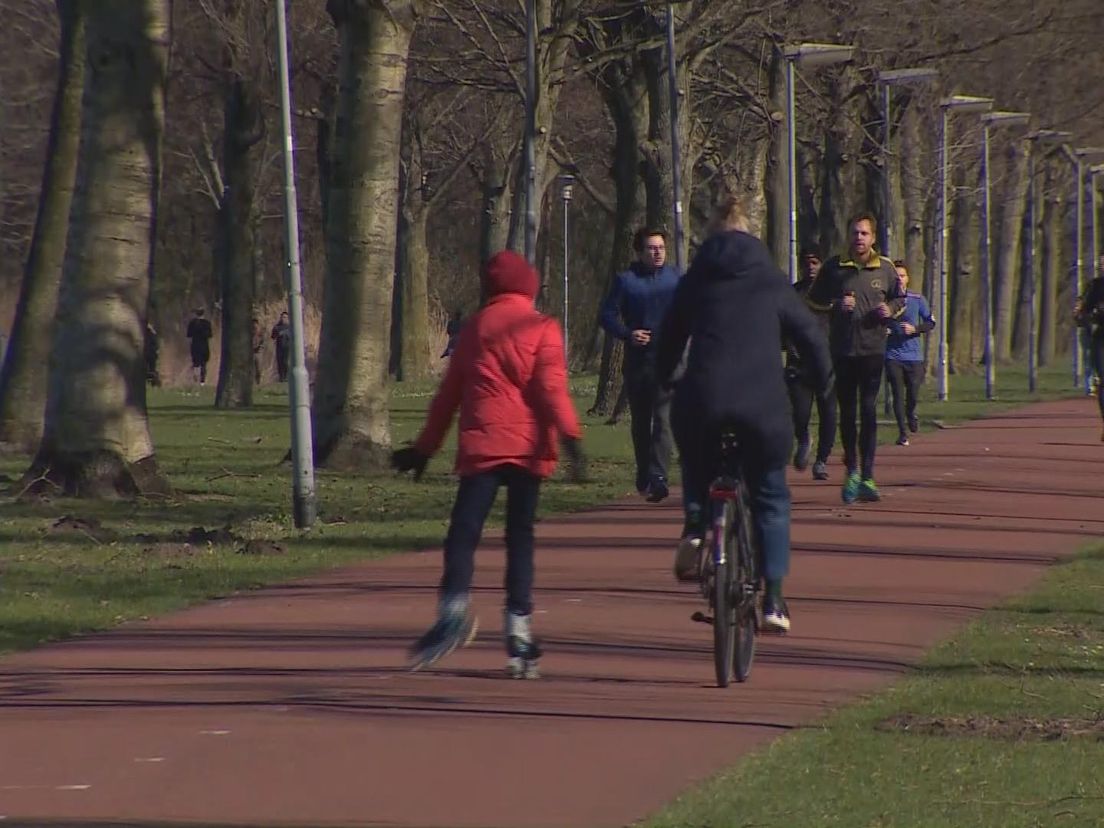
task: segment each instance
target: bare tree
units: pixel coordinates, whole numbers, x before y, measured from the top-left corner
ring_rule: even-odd
[[[76,496],[115,496],[165,489],[165,483],[157,469],[145,405],[144,335],[157,207],[169,29],[167,0],[102,0],[87,7],[87,79],[83,102],[81,145],[50,366],[44,435],[27,477],[33,490],[60,490]]]
[[[81,105],[85,65],[85,19],[82,4],[74,0],[58,0],[57,8],[60,25],[58,75],[37,219],[25,269],[10,342],[0,371],[0,442],[12,444],[21,451],[33,451],[42,437],[46,392],[46,373],[43,369],[49,357],[75,179],[80,137]]]
[[[390,444],[388,369],[398,203],[400,145],[408,55],[421,4],[408,0],[332,0],[327,4],[340,36],[339,84],[331,168],[329,210],[326,227],[327,267],[318,372],[314,393],[314,442],[318,461],[332,467],[383,466]]]

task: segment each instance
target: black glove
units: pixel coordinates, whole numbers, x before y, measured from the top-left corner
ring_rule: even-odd
[[[420,453],[412,445],[394,451],[391,456],[391,466],[399,472],[413,471],[415,480],[420,480],[428,462],[429,458]]]
[[[574,438],[563,438],[562,447],[565,460],[567,481],[574,483],[583,483],[587,481],[587,460],[582,449],[581,440]]]

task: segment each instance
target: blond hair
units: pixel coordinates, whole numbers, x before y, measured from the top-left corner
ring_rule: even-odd
[[[750,220],[743,199],[734,195],[728,195],[723,198],[715,205],[713,213],[713,221],[716,228],[721,231],[730,230],[737,230],[745,233],[750,232]]]

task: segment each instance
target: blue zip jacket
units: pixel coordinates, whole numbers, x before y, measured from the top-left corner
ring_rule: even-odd
[[[651,331],[653,336],[652,343],[644,348],[634,348],[630,345],[625,352],[652,352],[661,326],[671,303],[680,276],[675,268],[666,264],[657,271],[652,271],[639,262],[634,262],[629,269],[618,274],[603,305],[600,318],[602,327],[612,336],[628,342],[632,330],[642,329]]]
[[[904,312],[890,323],[885,357],[887,361],[906,362],[923,362],[920,335],[934,329],[935,321],[923,296],[913,292],[906,292]],[[911,335],[906,335],[900,326],[904,321],[914,325],[915,333]]]

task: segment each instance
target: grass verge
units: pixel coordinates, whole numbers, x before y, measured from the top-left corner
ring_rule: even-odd
[[[184,391],[150,389],[150,420],[159,462],[179,493],[174,499],[110,503],[60,499],[37,503],[0,502],[0,653],[171,611],[189,604],[393,552],[437,546],[443,538],[456,482],[450,473],[454,440],[432,463],[421,484],[391,475],[317,473],[320,520],[310,532],[300,532],[291,525],[289,467],[281,462],[289,440],[286,389],[276,385],[262,389],[252,410],[215,410],[212,388]],[[612,428],[593,418],[586,418],[586,447],[590,458],[591,482],[577,486],[555,481],[542,491],[542,515],[590,507],[631,493],[633,476],[628,422]],[[939,419],[951,423],[991,411],[1068,393],[1065,371],[1042,374],[1039,395],[1010,394],[997,403],[984,403],[978,377],[955,378],[953,401],[939,405]],[[428,384],[397,384],[392,401],[393,432],[397,444],[414,436],[433,390]],[[594,394],[594,378],[581,376],[572,383],[579,410],[585,410]],[[12,482],[26,469],[27,458],[0,458],[0,473]],[[1007,387],[1027,387],[1012,373],[1007,373]],[[929,396],[924,403],[925,419],[936,413]],[[501,526],[501,511],[494,512],[491,525]],[[893,440],[892,429],[883,429],[882,436]]]
[[[769,827],[919,828],[923,826],[969,826],[973,828],[1025,828],[1039,826],[1104,826],[1104,562],[1104,544],[1052,569],[1033,591],[988,612],[959,635],[935,649],[914,675],[875,697],[831,715],[822,726],[790,734],[690,792],[645,824],[650,828]]]

